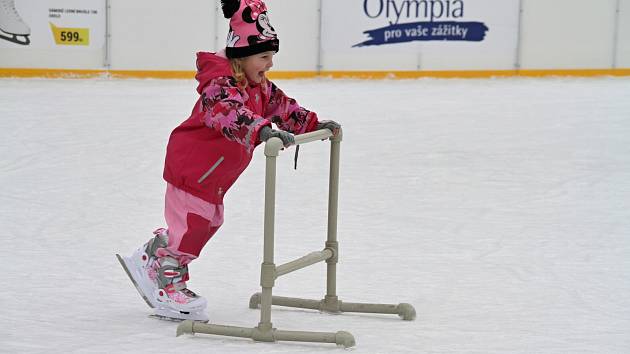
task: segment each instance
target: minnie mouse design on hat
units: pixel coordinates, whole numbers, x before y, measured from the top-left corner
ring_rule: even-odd
[[[268,51],[278,52],[279,48],[279,42],[275,30],[270,24],[266,4],[261,0],[221,0],[222,8],[225,18],[230,18],[230,27],[227,38],[226,52],[227,58],[240,58]]]

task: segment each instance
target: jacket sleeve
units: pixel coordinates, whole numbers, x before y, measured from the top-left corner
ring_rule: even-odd
[[[263,117],[255,113],[246,107],[245,103],[248,98],[247,93],[238,88],[233,77],[224,76],[213,79],[202,91],[202,103],[201,108],[204,113],[202,117],[205,125],[220,132],[223,136],[244,146],[251,152],[258,142],[258,134],[260,129],[265,126],[270,126],[271,122]]]
[[[276,86],[273,82],[269,81],[268,93],[270,93],[268,105],[266,109],[266,118],[270,120],[277,125],[281,129],[296,134],[301,134],[315,130],[317,126],[318,122],[317,114],[306,109],[300,106],[296,100],[285,95],[283,91]]]

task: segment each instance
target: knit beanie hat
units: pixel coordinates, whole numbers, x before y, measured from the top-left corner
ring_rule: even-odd
[[[225,18],[230,18],[230,27],[227,38],[226,52],[227,58],[240,58],[268,51],[278,52],[279,48],[279,42],[275,30],[270,24],[265,3],[261,0],[221,0],[222,8]]]

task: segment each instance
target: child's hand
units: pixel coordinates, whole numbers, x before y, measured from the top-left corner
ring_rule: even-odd
[[[259,134],[260,141],[265,142],[272,137],[277,137],[281,139],[285,148],[295,144],[294,135],[288,132],[281,130],[275,130],[268,126],[266,126],[260,129]]]
[[[333,134],[333,136],[337,136],[341,127],[342,126],[338,123],[334,121],[330,120],[324,120],[319,122],[316,129],[318,130],[323,129],[329,129]]]

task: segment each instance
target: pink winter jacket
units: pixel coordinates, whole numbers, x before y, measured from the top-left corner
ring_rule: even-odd
[[[260,128],[275,123],[280,129],[297,134],[313,131],[318,123],[317,115],[303,108],[293,99],[288,97],[272,82],[248,87],[244,90],[238,88],[228,60],[213,53],[201,52],[197,54],[197,75],[199,98],[193,109],[191,116],[172,132],[168,143],[163,177],[166,181],[176,187],[214,204],[222,204],[224,195],[251,161],[253,150],[260,142],[258,137]]]

